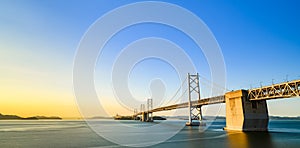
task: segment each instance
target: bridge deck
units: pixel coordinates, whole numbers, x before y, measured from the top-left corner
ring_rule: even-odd
[[[192,106],[198,106],[214,104],[221,103],[225,103],[225,96],[223,95],[221,96],[212,97],[208,98],[202,99],[195,101],[193,101],[191,102]],[[146,113],[151,112],[149,113],[155,112],[171,110],[175,109],[186,108],[189,106],[188,102],[183,103],[177,104],[161,107],[156,108],[149,111],[145,111]],[[140,112],[136,114],[133,116],[140,115],[144,112]]]

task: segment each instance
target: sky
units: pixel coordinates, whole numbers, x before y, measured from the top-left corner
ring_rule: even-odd
[[[99,0],[85,1],[57,0],[47,1],[29,0],[25,1],[17,0],[0,0],[0,7],[0,98],[0,114],[16,114],[22,116],[44,115],[48,116],[77,117],[81,116],[80,111],[73,88],[73,64],[80,42],[92,24],[108,12],[124,5],[140,1],[131,1],[127,0],[117,1]],[[165,2],[177,5],[191,12],[203,21],[213,34],[220,47],[225,62],[226,74],[226,90],[232,90],[245,89],[272,84],[272,78],[275,83],[295,79],[300,79],[300,72],[298,59],[300,52],[300,14],[299,10],[300,2],[296,0],[261,1],[255,0],[239,1],[235,0],[223,1],[212,0],[192,1],[166,1]],[[113,115],[117,113],[130,114],[131,112],[116,97],[111,87],[111,72],[121,50],[133,42],[146,37],[153,37],[166,39],[180,46],[189,57],[195,65],[196,71],[205,78],[210,79],[210,68],[206,58],[202,51],[187,35],[173,27],[165,25],[152,23],[145,23],[127,27],[111,37],[110,41],[103,47],[103,51],[97,60],[94,79],[95,88],[103,106],[109,115]],[[146,102],[145,98],[153,96],[156,91],[165,91],[157,97],[170,98],[181,84],[183,80],[178,76],[172,64],[158,58],[148,58],[134,65],[126,81],[130,91],[137,100]],[[299,106],[300,102],[299,98],[268,101],[269,114],[283,116],[300,116]],[[208,93],[209,86],[205,86],[201,83],[203,97],[213,95]],[[225,115],[224,105],[220,105],[218,114]],[[154,106],[158,106],[161,102],[154,100]],[[113,20],[117,25],[120,20]],[[205,111],[209,114],[210,108]],[[176,53],[170,52],[171,56]]]

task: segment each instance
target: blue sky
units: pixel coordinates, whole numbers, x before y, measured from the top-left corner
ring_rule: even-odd
[[[125,4],[136,2],[127,0],[117,1],[66,1],[2,0],[0,4],[0,62],[0,88],[4,90],[0,97],[2,104],[0,113],[29,115],[34,114],[49,115],[56,114],[62,116],[79,116],[72,90],[72,72],[73,62],[77,47],[82,37],[92,23],[107,12]],[[240,1],[234,0],[228,1],[205,0],[201,1],[166,1],[180,6],[190,11],[203,20],[210,29],[218,42],[223,54],[226,66],[227,76],[227,88],[231,90],[259,86],[261,81],[263,85],[271,84],[272,78],[276,82],[284,81],[287,75],[289,79],[300,79],[300,72],[298,59],[300,51],[300,14],[299,10],[300,2],[295,0],[263,1],[254,0]],[[131,42],[142,37],[154,36],[168,39],[178,44],[190,54],[193,61],[197,63],[196,67],[200,74],[209,77],[209,69],[205,58],[201,52],[196,51],[196,45],[180,32],[167,26],[152,24],[144,24],[126,28],[113,38],[106,48],[116,50],[106,50],[107,63],[99,61],[97,68],[101,69],[101,64],[110,65],[112,61],[108,61],[118,53],[118,49]],[[151,76],[156,74],[165,79],[173,69],[161,61],[153,61],[149,60],[136,67],[133,76],[144,75],[138,79],[131,79],[130,86],[134,89],[141,91],[136,96],[149,95],[146,87],[140,85],[147,84]],[[300,103],[297,99],[268,101],[270,114],[279,115],[300,116],[300,111],[296,108]],[[175,73],[171,73],[170,79],[166,81],[166,85],[170,88],[168,93],[172,94],[178,85]],[[106,79],[99,77],[94,81],[98,84]],[[160,73],[152,73],[153,69],[159,69]],[[171,80],[175,80],[176,84],[172,86]],[[44,111],[40,109],[46,107],[50,108]],[[142,67],[148,67],[145,73]],[[96,74],[102,71],[96,69]],[[23,110],[19,107],[26,108],[32,108]],[[281,107],[285,112],[281,112]]]

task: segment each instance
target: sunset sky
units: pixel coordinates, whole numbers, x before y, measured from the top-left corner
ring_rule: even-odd
[[[71,117],[79,117],[80,115],[73,90],[73,64],[76,51],[81,39],[90,26],[98,19],[106,13],[120,6],[138,1],[124,0],[120,1],[96,0],[89,1],[55,0],[47,1],[29,0],[25,1],[17,0],[1,0],[0,6],[0,114],[16,114],[24,117],[37,115]],[[245,89],[271,84],[273,78],[275,83],[295,79],[300,79],[299,59],[300,51],[300,2],[296,0],[262,1],[254,0],[239,1],[235,0],[225,1],[210,0],[196,1],[172,1],[165,1],[177,5],[192,12],[206,23],[218,42],[223,54],[226,68],[226,88],[230,90]],[[209,78],[209,69],[205,57],[201,52],[195,51],[195,46],[181,33],[165,26],[153,24],[144,24],[127,28],[114,37],[106,47],[101,61],[100,59],[95,68],[95,88],[99,93],[104,92],[108,93],[100,94],[105,108],[109,114],[113,115],[117,113],[129,114],[133,112],[123,108],[114,98],[110,90],[100,84],[108,79],[101,72],[111,68],[113,60],[123,47],[131,42],[143,37],[157,37],[166,38],[181,45],[191,57],[196,66],[197,71],[203,76]],[[171,96],[180,84],[176,72],[167,64],[155,59],[144,60],[132,70],[128,85],[136,98],[149,98],[149,84],[152,79],[158,77],[162,79],[166,86],[166,97]],[[300,116],[300,98],[267,101],[270,115],[291,116]],[[225,115],[223,105],[220,115]]]

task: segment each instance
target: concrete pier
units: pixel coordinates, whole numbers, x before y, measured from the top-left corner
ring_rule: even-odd
[[[267,131],[268,129],[268,120],[269,122],[268,111],[266,101],[267,100],[253,101],[249,101],[248,98],[248,91],[244,90],[239,90],[237,91],[229,92],[225,94],[226,110],[226,125],[225,130],[247,131]]]
[[[152,113],[150,112],[142,112],[141,119],[139,119],[143,122],[153,122],[153,118],[151,117]]]
[[[143,112],[141,116],[141,120],[142,122],[146,122],[147,118],[147,113]]]

